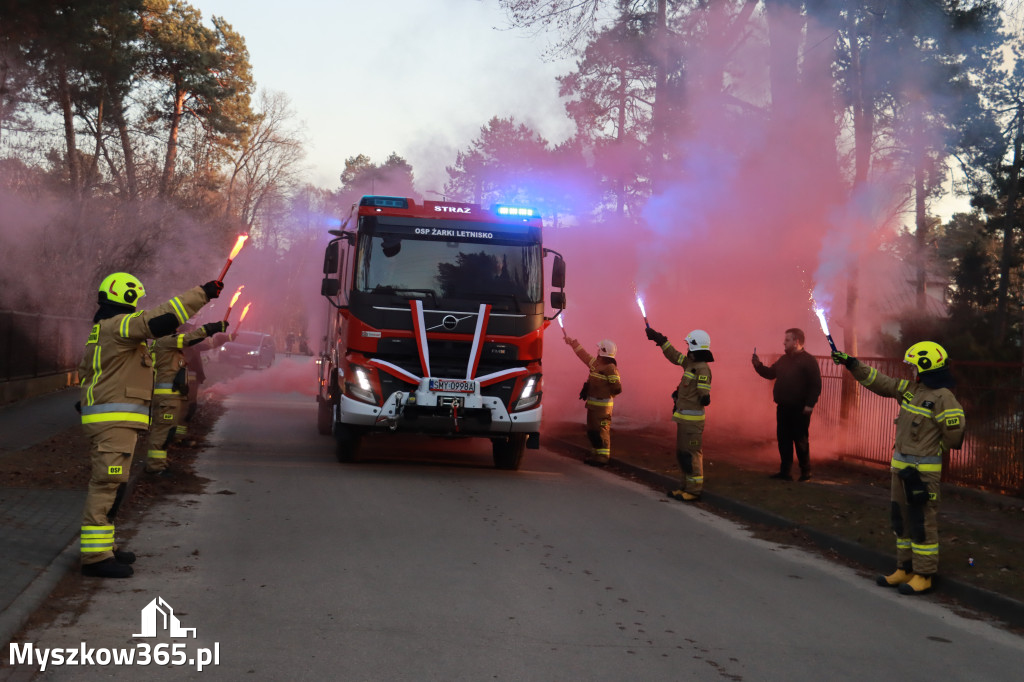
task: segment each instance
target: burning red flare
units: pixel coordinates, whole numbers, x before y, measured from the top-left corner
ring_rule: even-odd
[[[227,321],[230,315],[232,309],[239,297],[245,285],[241,285],[234,294],[231,299],[224,317],[224,321]]]
[[[234,258],[238,255],[249,235],[243,234],[244,235],[239,235],[233,248],[231,251],[226,263],[217,279],[222,282]]]
[[[242,322],[246,317],[246,315],[249,311],[249,306],[254,303],[250,300],[246,305],[246,307],[242,308],[242,314],[239,318],[239,324],[234,327],[234,333],[238,334],[239,330],[242,326]]]
[[[244,243],[248,238],[248,234],[244,234],[237,237],[236,243],[229,255],[229,260],[233,260],[237,256],[244,244]]]

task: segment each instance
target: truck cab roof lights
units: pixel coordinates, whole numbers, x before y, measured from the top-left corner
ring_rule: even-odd
[[[373,195],[362,196],[360,203],[361,206],[385,207],[407,209],[409,208],[409,199],[402,197],[381,196]]]
[[[499,215],[512,217],[535,218],[539,217],[539,212],[533,208],[525,207],[501,205],[495,205],[493,210]]]

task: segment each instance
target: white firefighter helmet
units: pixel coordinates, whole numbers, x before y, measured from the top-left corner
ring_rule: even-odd
[[[607,338],[598,343],[598,356],[602,356],[612,358],[616,357],[617,347],[615,343]]]
[[[705,330],[696,329],[688,333],[686,340],[689,351],[706,350],[710,351],[710,336]]]

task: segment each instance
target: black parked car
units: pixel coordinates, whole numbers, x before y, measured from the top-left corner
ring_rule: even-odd
[[[251,331],[238,332],[233,341],[225,342],[220,348],[217,356],[220,361],[243,366],[250,366],[257,369],[268,368],[273,364],[276,354],[274,341],[269,334]]]

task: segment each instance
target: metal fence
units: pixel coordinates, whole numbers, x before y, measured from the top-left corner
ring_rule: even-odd
[[[0,381],[6,381],[35,378],[72,371],[78,367],[91,324],[90,319],[26,313],[0,309]]]
[[[964,446],[947,454],[943,467],[943,481],[1024,496],[1024,365],[1017,363],[987,363],[963,361],[953,363],[952,370],[957,383],[954,393],[965,410],[967,428]],[[812,426],[816,434],[837,443],[840,453],[847,457],[883,465],[889,465],[895,436],[895,419],[900,409],[894,399],[881,397],[856,384],[845,368],[834,364],[829,357],[817,357],[822,376],[822,391]],[[864,362],[891,377],[913,379],[912,369],[900,359],[886,358],[860,358]],[[848,402],[845,417],[842,406],[845,382]]]

